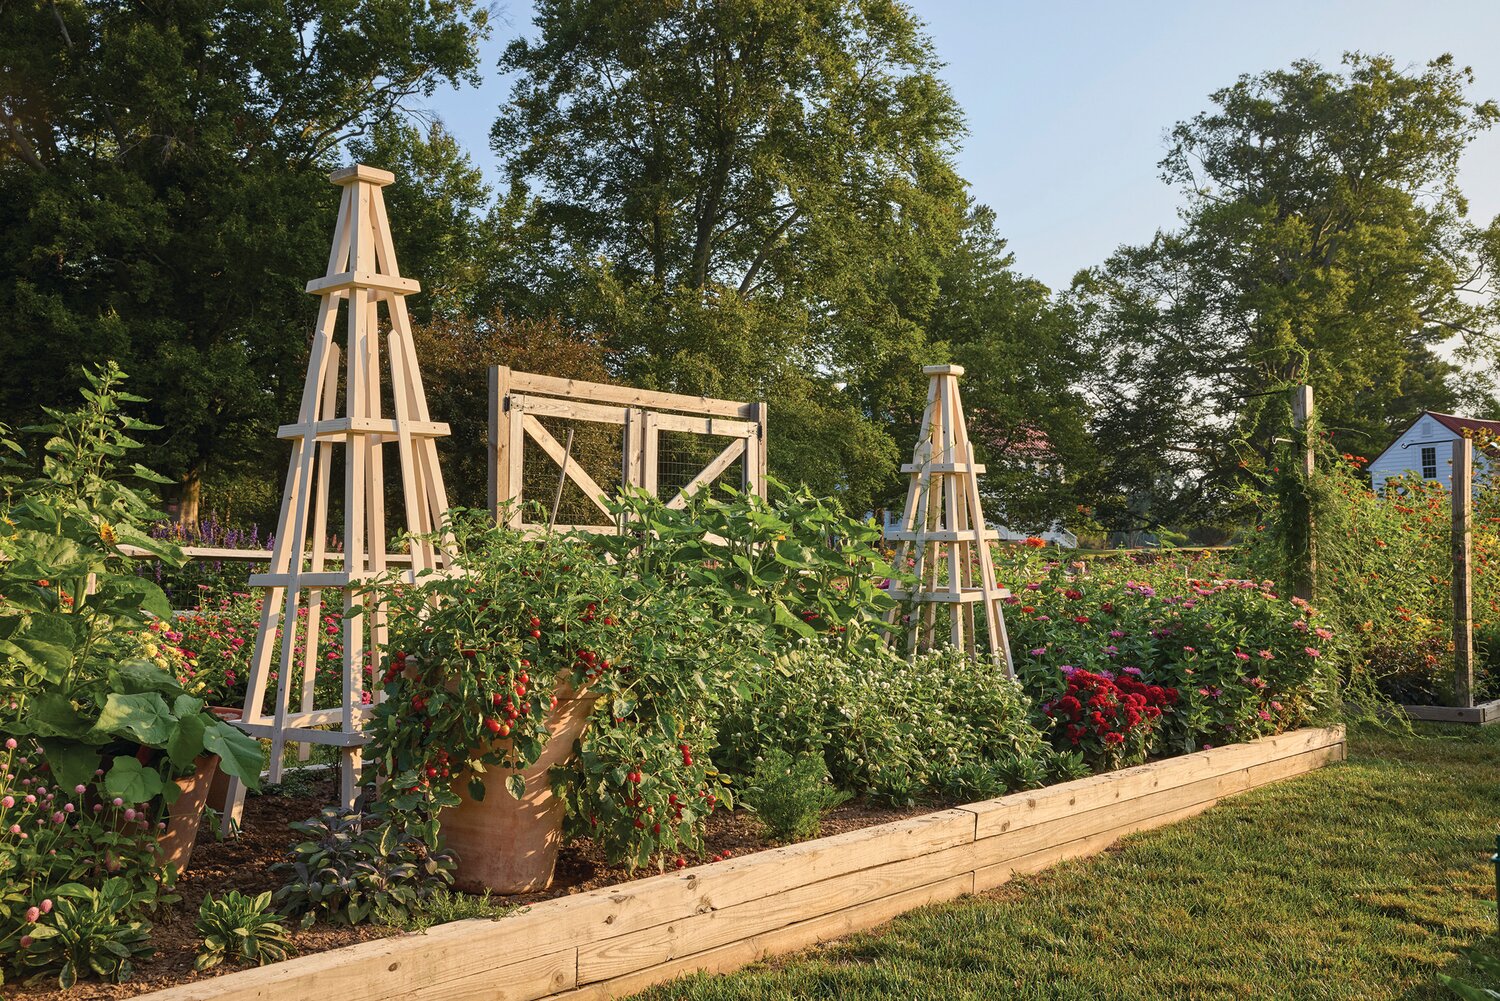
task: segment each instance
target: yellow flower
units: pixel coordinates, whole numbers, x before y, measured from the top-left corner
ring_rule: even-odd
[[[101,521],[98,532],[101,539],[108,545],[115,545],[117,542],[116,534],[113,528],[106,522]]]

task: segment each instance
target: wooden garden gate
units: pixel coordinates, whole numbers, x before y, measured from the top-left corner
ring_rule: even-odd
[[[710,487],[738,464],[740,490],[766,496],[767,405],[763,402],[741,402],[632,388],[515,371],[505,366],[490,370],[489,400],[490,418],[488,502],[490,510],[516,529],[544,529],[545,522],[527,522],[525,509],[529,501],[552,502],[559,476],[586,499],[592,519],[556,526],[603,532],[617,530],[606,504],[620,486],[640,487],[678,508],[695,491]],[[619,442],[608,446],[619,455],[618,471],[589,470],[577,452],[568,453],[558,434],[560,421],[573,426],[603,426],[618,430]],[[539,448],[550,474],[550,486],[538,476],[534,464],[528,472],[528,442]],[[668,435],[692,435],[696,440],[672,452],[687,457],[668,460]]]

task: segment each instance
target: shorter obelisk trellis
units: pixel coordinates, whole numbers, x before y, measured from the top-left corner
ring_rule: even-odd
[[[410,558],[412,575],[444,565],[443,548],[417,538],[437,531],[448,507],[434,439],[448,434],[448,425],[431,422],[413,343],[405,296],[420,290],[417,282],[400,276],[381,188],[395,179],[389,172],[358,165],[329,175],[343,190],[326,277],[308,282],[307,291],[322,297],[297,422],[277,432],[293,444],[269,572],[250,577],[251,587],[266,587],[240,728],[271,741],[269,781],[280,781],[285,742],[332,745],[341,751],[341,802],[352,809],[358,795],[364,720],[379,692],[365,689],[365,666],[379,664],[386,637],[385,609],[359,593],[360,583],[386,574],[388,560]],[[324,589],[342,590],[342,704],[322,709],[314,705],[314,676],[318,667]],[[408,558],[386,554],[384,444],[396,444],[406,528],[413,539]],[[327,552],[330,484],[336,447],[343,445],[343,554]],[[384,301],[388,315],[386,386],[394,416],[383,416],[379,304]],[[338,416],[341,347],[335,342],[341,301],[348,303],[344,348],[343,417]],[[227,818],[240,822],[245,788],[232,780],[225,807]],[[301,655],[301,710],[291,710],[293,679]],[[279,640],[280,658],[272,686],[273,656]],[[268,687],[274,702],[268,714],[264,704]],[[343,561],[340,569],[325,568],[333,561]]]
[[[956,364],[923,367],[930,383],[913,462],[901,468],[910,478],[901,527],[885,536],[896,543],[896,566],[905,566],[909,556],[916,583],[913,592],[893,588],[891,592],[909,610],[908,639],[910,652],[929,649],[936,643],[937,606],[949,605],[949,632],[952,645],[974,655],[977,647],[975,604],[983,609],[990,658],[1014,674],[1001,604],[1010,592],[998,586],[990,546],[998,534],[984,526],[978,479],[985,467],[975,463],[956,380],[965,370]],[[903,611],[893,611],[889,619],[894,625]]]

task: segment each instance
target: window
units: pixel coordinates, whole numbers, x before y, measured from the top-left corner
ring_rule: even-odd
[[[1421,474],[1423,479],[1437,479],[1437,473],[1436,446],[1428,446],[1421,449]]]

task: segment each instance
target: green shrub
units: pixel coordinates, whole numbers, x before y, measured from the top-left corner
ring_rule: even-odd
[[[823,812],[849,799],[849,794],[834,788],[825,762],[820,754],[804,754],[795,758],[782,748],[771,748],[758,761],[741,796],[742,801],[749,805],[772,838],[785,841],[815,838],[819,832]]]
[[[356,924],[368,920],[377,909],[398,917],[413,909],[427,896],[452,884],[455,864],[453,856],[436,848],[436,824],[414,830],[379,807],[362,815],[326,807],[318,816],[289,825],[306,839],[292,849],[292,860],[272,866],[273,873],[288,880],[275,894],[275,900],[287,914],[302,915],[305,928],[322,915],[335,923]]]
[[[837,788],[888,803],[908,805],[922,799],[977,799],[1043,784],[1056,758],[1031,719],[1032,706],[1019,687],[988,662],[976,662],[953,650],[928,653],[909,661],[883,647],[841,650],[823,642],[807,642],[782,655],[764,680],[762,690],[732,702],[720,722],[718,735],[722,767],[742,777],[753,774],[757,760],[778,748],[794,755],[821,754]]]
[[[281,924],[280,916],[270,911],[271,894],[268,890],[252,898],[232,889],[222,897],[205,896],[201,903],[195,929],[203,937],[193,969],[200,972],[212,968],[227,959],[259,965],[280,961],[286,957],[290,943],[286,928]]]
[[[37,924],[22,940],[18,958],[23,969],[39,972],[58,969],[58,984],[65,990],[70,989],[80,976],[96,976],[110,982],[122,982],[133,973],[131,960],[154,952],[148,943],[150,923],[129,916],[140,912],[150,900],[123,877],[111,877],[96,889],[74,884],[57,889],[47,924]]]

